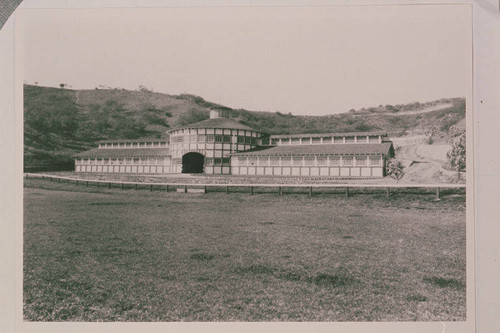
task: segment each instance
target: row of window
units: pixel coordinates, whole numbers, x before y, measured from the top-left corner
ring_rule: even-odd
[[[233,166],[340,166],[381,166],[382,160],[381,156],[372,156],[368,157],[364,156],[328,156],[284,157],[240,157],[232,159]],[[113,159],[109,158],[93,159],[77,159],[75,162],[76,165],[170,165],[170,157],[164,158],[119,158]],[[205,157],[205,165],[230,165],[230,158],[214,157]]]
[[[210,135],[196,135],[180,136],[176,136],[172,137],[172,143],[178,144],[181,143],[233,143],[244,144],[257,145],[257,138],[253,137],[243,136],[235,136],[235,137],[228,135],[214,135],[208,134]]]
[[[104,143],[100,143],[98,148],[164,148],[168,147],[168,143],[166,142],[127,142],[113,143],[108,142]]]
[[[250,149],[255,146],[248,145],[224,144],[193,144],[173,145],[170,149],[170,153],[173,155],[183,154],[192,151],[197,151],[209,157],[214,157],[213,153],[229,153],[239,151],[244,151]]]
[[[247,130],[227,129],[200,128],[198,129],[185,129],[177,130],[171,133],[171,136],[178,136],[184,134],[184,135],[209,134],[217,134],[232,135],[236,135],[254,137],[260,136],[254,131]]]
[[[382,160],[380,156],[371,156],[368,158],[365,156],[356,156],[355,158],[352,156],[332,156],[328,157],[324,156],[307,156],[305,157],[239,157],[233,159],[233,166],[341,166],[381,166]]]
[[[170,165],[170,158],[157,158],[159,159],[153,158],[119,158],[115,159],[107,158],[103,158],[99,159],[77,159],[75,162],[76,165]]]
[[[284,138],[262,138],[262,145],[269,145],[270,143],[273,145],[284,145],[289,144],[293,145],[306,144],[320,144],[343,143],[379,143],[379,136],[336,136],[332,137],[310,137],[302,138],[298,137]]]
[[[205,158],[205,164],[206,166],[219,165],[225,165],[229,166],[230,162],[230,158]]]

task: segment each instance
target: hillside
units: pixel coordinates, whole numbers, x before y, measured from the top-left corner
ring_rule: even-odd
[[[206,101],[200,97],[186,94],[180,95],[171,95],[152,92],[145,89],[134,91],[114,89],[76,90],[25,85],[24,90],[24,121],[25,135],[24,162],[26,171],[71,170],[73,166],[72,154],[94,147],[99,140],[108,139],[162,138],[168,129],[207,119],[211,107],[225,108],[228,117],[234,118],[246,125],[269,134],[314,133],[386,130],[396,142],[406,143],[418,138],[418,142],[441,144],[448,144],[452,138],[465,129],[465,102],[463,98],[446,99],[424,103],[414,103],[403,105],[387,105],[324,116],[298,116],[276,112],[262,112],[232,109]]]

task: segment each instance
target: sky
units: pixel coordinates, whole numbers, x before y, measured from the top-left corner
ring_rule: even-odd
[[[469,97],[472,54],[470,5],[408,6],[253,7],[162,8],[158,9],[28,9],[20,11],[17,18],[16,35],[24,82],[47,86],[69,85],[74,89],[93,89],[101,85],[114,88],[136,89],[141,85],[157,92],[172,94],[188,93],[198,95],[209,101],[236,108],[258,111],[276,111],[301,115],[323,115],[380,105],[428,101],[446,97]]]

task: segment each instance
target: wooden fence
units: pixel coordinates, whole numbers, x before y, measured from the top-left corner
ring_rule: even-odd
[[[211,189],[222,189],[227,194],[231,193],[231,189],[240,188],[245,188],[245,191],[253,195],[256,189],[267,188],[275,189],[276,193],[281,196],[286,193],[284,189],[296,188],[307,189],[308,196],[313,196],[314,189],[331,188],[342,189],[342,193],[349,197],[354,189],[382,189],[385,193],[386,197],[390,197],[393,189],[431,189],[437,200],[441,197],[443,189],[466,189],[466,184],[393,184],[389,185],[385,184],[223,184],[185,183],[159,183],[115,181],[109,180],[90,180],[44,174],[32,173],[25,173],[24,178],[35,178],[62,183],[60,182],[72,183],[83,186],[93,186],[111,189],[111,188],[132,189],[136,190],[141,189],[149,189],[149,191],[164,189],[168,192],[172,191],[186,193],[207,193]]]

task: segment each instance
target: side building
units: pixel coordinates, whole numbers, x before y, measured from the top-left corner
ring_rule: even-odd
[[[385,164],[387,159],[394,156],[393,146],[384,132],[369,132],[284,135],[266,135],[234,120],[222,117],[216,112],[212,110],[210,119],[168,131],[168,139],[118,140],[100,141],[98,147],[75,155],[75,171],[80,172],[150,174],[169,174],[192,173],[232,175],[306,176],[323,176],[345,178],[377,178],[385,176]]]

